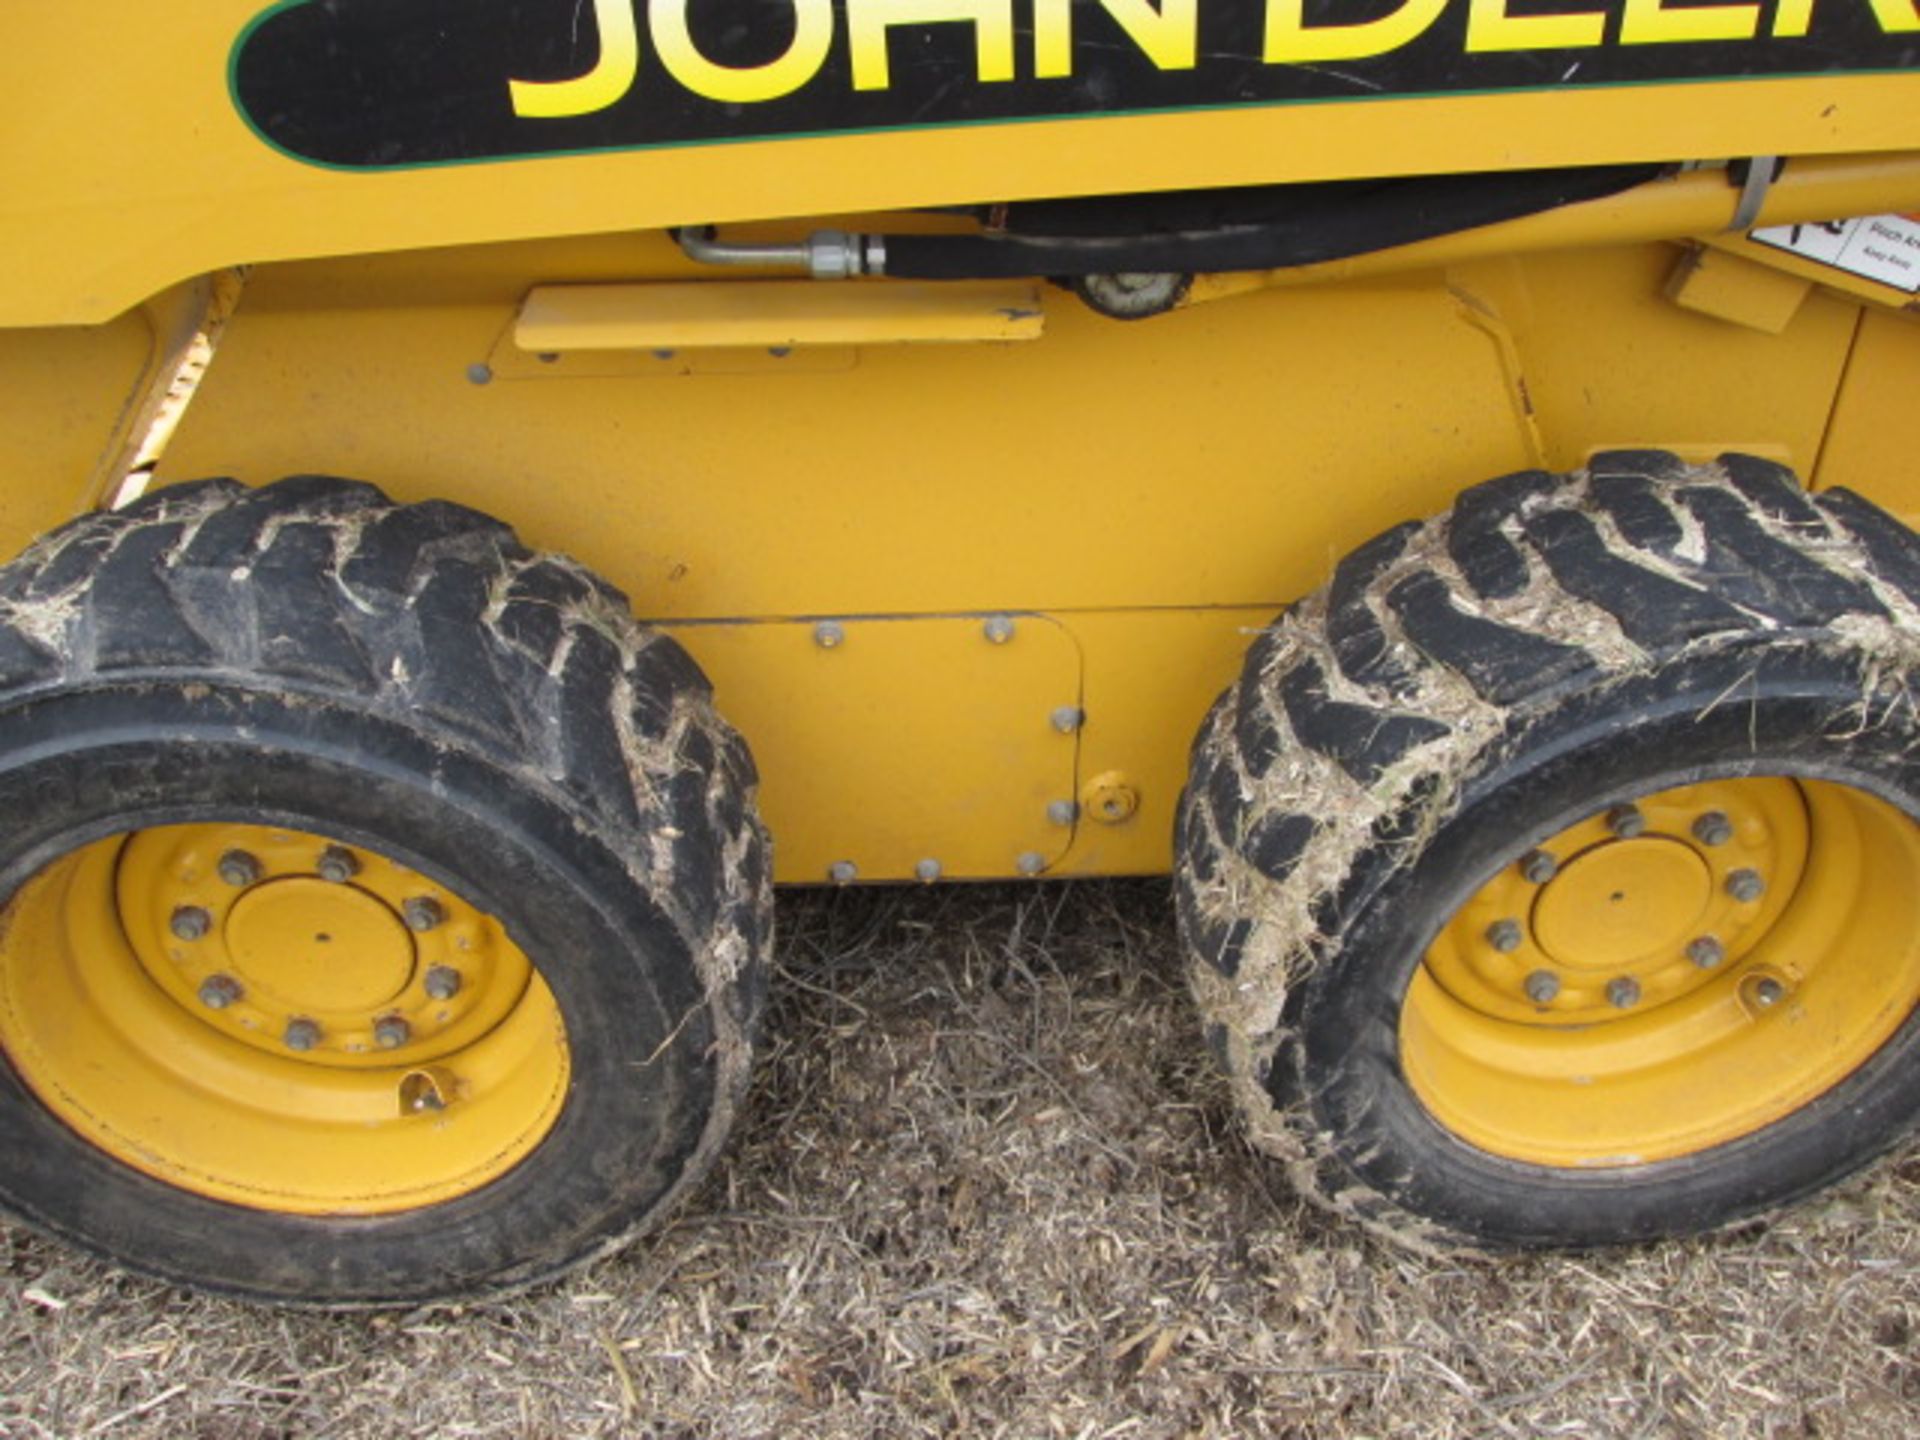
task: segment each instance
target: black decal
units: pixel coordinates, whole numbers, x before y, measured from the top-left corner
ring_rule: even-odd
[[[516,113],[510,82],[566,81],[592,72],[601,59],[594,0],[288,0],[259,17],[234,48],[231,82],[236,104],[263,139],[298,158],[344,168],[385,168],[604,150],[1030,119],[1543,88],[1901,70],[1920,66],[1920,34],[1883,34],[1866,0],[1817,5],[1806,38],[1771,38],[1772,6],[1759,6],[1759,34],[1747,41],[1620,45],[1620,0],[1513,0],[1514,15],[1606,13],[1604,44],[1576,49],[1467,53],[1466,0],[1452,0],[1428,29],[1383,55],[1313,64],[1268,64],[1264,57],[1265,5],[1249,0],[1199,0],[1197,64],[1163,71],[1099,4],[1074,0],[1070,75],[1036,78],[1034,0],[1006,0],[1014,29],[1012,79],[980,79],[981,42],[971,23],[908,24],[892,29],[885,88],[855,89],[846,12],[862,0],[830,0],[834,32],[825,60],[788,94],[749,102],[713,100],[689,89],[671,75],[649,32],[647,0],[632,0],[640,58],[632,83],[592,112],[545,119]],[[689,0],[686,20],[694,48],[716,66],[763,67],[783,56],[795,38],[797,0]],[[1403,0],[1307,0],[1309,25],[1356,24],[1399,12]]]

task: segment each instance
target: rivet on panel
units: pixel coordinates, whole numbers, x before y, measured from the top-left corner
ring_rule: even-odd
[[[1076,706],[1063,706],[1055,708],[1050,717],[1053,728],[1063,734],[1072,734],[1078,731],[1084,723],[1085,717],[1084,711]]]
[[[915,876],[920,882],[930,884],[940,879],[943,872],[941,862],[933,858],[927,858],[919,861],[915,867]]]
[[[994,615],[985,621],[982,628],[984,638],[991,643],[997,645],[1005,644],[1015,637],[1016,627],[1012,618],[1004,615]]]
[[[1020,854],[1016,861],[1016,867],[1019,873],[1026,876],[1036,876],[1046,869],[1047,859],[1040,853],[1031,851]]]
[[[823,649],[834,649],[842,645],[846,637],[844,629],[838,622],[824,621],[816,625],[814,632],[814,639],[817,646]]]
[[[838,885],[852,884],[858,875],[857,866],[852,861],[842,860],[831,863],[828,869],[828,877],[831,882]]]

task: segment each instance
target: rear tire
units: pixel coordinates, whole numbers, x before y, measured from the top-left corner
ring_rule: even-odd
[[[1583,1246],[1698,1232],[1773,1210],[1855,1171],[1911,1130],[1920,1111],[1920,717],[1920,541],[1849,492],[1808,495],[1780,467],[1739,455],[1696,469],[1658,453],[1617,453],[1570,477],[1519,474],[1467,491],[1447,516],[1390,530],[1343,561],[1332,583],[1275,621],[1202,727],[1178,821],[1178,901],[1194,989],[1253,1136],[1318,1201],[1416,1246]]]
[[[771,941],[770,867],[745,745],[714,713],[704,676],[677,645],[633,622],[624,596],[563,558],[529,552],[498,522],[446,502],[398,506],[364,484],[305,476],[253,491],[224,480],[176,487],[61,528],[0,573],[0,857],[0,1153],[0,1203],[37,1226],[138,1271],[255,1299],[334,1306],[385,1305],[522,1286],[607,1251],[658,1217],[711,1164],[743,1092]]]

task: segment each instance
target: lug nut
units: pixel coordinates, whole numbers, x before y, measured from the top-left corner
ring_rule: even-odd
[[[1636,806],[1629,804],[1614,806],[1608,813],[1607,822],[1614,834],[1621,838],[1635,838],[1645,833],[1647,825],[1644,815]]]
[[[230,886],[241,888],[254,884],[260,879],[263,872],[260,862],[248,852],[235,849],[223,854],[218,863],[218,872],[221,879]]]
[[[169,928],[174,936],[184,941],[193,942],[202,939],[209,933],[212,923],[211,917],[206,910],[196,906],[180,906],[173,911],[169,923]]]
[[[1727,893],[1740,903],[1751,903],[1758,900],[1765,892],[1765,883],[1759,872],[1752,869],[1740,869],[1729,874],[1725,886]]]
[[[1529,1000],[1538,1005],[1545,1005],[1550,1003],[1560,994],[1561,982],[1555,974],[1546,970],[1536,970],[1527,976],[1525,982],[1525,992]]]
[[[1616,1008],[1623,1009],[1631,1008],[1641,1000],[1641,988],[1638,982],[1630,977],[1617,977],[1609,982],[1606,991],[1608,1001]]]
[[[423,933],[437,928],[445,919],[444,909],[437,900],[430,897],[414,897],[405,901],[402,908],[403,919],[408,929]]]
[[[283,1042],[286,1047],[293,1050],[303,1052],[312,1050],[319,1044],[321,1037],[320,1027],[313,1020],[303,1019],[294,1019],[288,1023],[283,1033]]]
[[[989,618],[983,623],[983,633],[986,640],[996,645],[1007,644],[1015,635],[1015,623],[1009,616],[997,615]]]
[[[424,981],[424,989],[429,997],[438,1001],[450,1000],[460,992],[463,984],[463,977],[460,971],[448,966],[438,965],[429,968]]]
[[[1714,936],[1701,936],[1689,942],[1686,948],[1686,955],[1693,964],[1702,969],[1711,969],[1721,964],[1725,957],[1724,945]]]
[[[1779,1004],[1786,996],[1786,987],[1777,979],[1768,975],[1761,975],[1752,978],[1745,987],[1751,1004],[1756,1008],[1769,1009]]]
[[[1500,920],[1491,925],[1486,932],[1486,940],[1499,953],[1512,953],[1520,947],[1523,939],[1523,932],[1517,921],[1509,918]]]
[[[322,854],[316,866],[317,872],[321,878],[332,883],[346,883],[358,874],[360,867],[357,857],[344,847],[330,846]]]
[[[199,987],[197,994],[199,1001],[206,1007],[217,1011],[226,1009],[240,1000],[244,993],[239,983],[227,975],[220,974],[206,978]]]
[[[411,1038],[411,1030],[407,1021],[399,1016],[386,1016],[376,1021],[374,1028],[375,1043],[382,1049],[396,1049],[406,1044]]]
[[[1728,843],[1733,837],[1734,831],[1732,823],[1723,812],[1709,811],[1698,817],[1691,826],[1694,837],[1706,846],[1719,846]]]
[[[1558,864],[1556,857],[1544,850],[1534,849],[1523,856],[1520,862],[1520,872],[1526,880],[1534,884],[1545,884],[1557,874]]]

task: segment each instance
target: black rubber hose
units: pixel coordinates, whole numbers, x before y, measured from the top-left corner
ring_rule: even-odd
[[[1667,166],[1639,165],[1458,175],[1035,202],[1007,207],[1003,230],[962,236],[887,235],[885,272],[894,277],[955,280],[1037,276],[1063,277],[1134,272],[1211,272],[1295,267],[1377,251],[1612,195],[1660,176]]]

